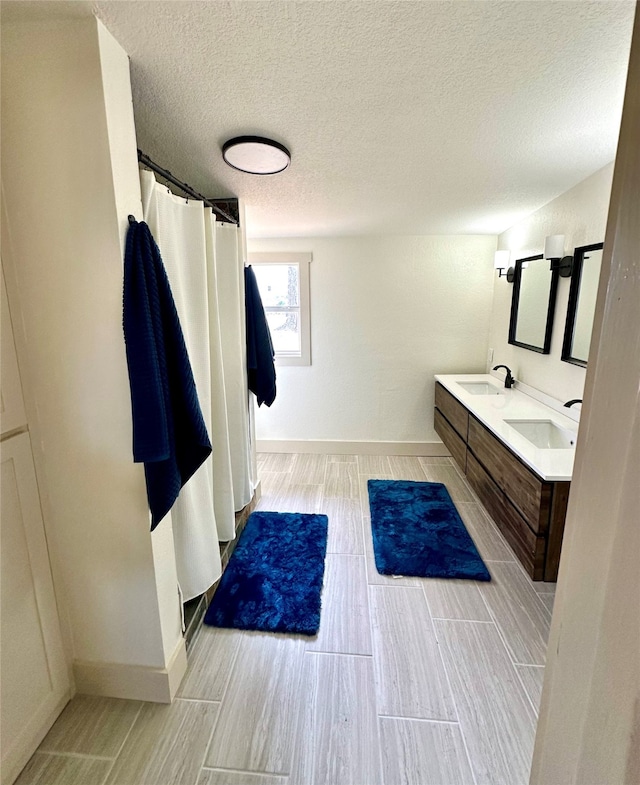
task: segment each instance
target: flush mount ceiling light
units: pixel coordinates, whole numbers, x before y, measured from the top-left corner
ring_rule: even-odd
[[[241,136],[228,140],[222,147],[223,160],[234,169],[250,174],[263,175],[275,174],[283,171],[290,165],[291,157],[289,150],[283,145],[275,141],[260,136]]]

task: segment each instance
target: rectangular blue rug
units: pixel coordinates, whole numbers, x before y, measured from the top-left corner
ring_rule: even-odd
[[[224,572],[216,592],[204,618],[204,624],[220,627],[314,635],[318,632],[320,621],[321,596],[327,540],[328,519],[326,515],[259,511],[252,513]]]
[[[425,577],[464,578],[490,582],[491,578],[443,483],[384,480],[368,480],[368,485],[373,543],[376,567],[380,574]]]

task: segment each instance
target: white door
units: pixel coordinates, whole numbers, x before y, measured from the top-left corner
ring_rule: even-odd
[[[1,689],[1,783],[5,785],[12,782],[59,714],[69,697],[69,683],[59,624],[48,553],[28,432],[6,439],[0,446],[1,518],[0,546],[1,640]]]
[[[70,682],[63,648],[44,525],[27,424],[3,274],[0,279],[2,322],[1,349],[0,470],[0,781],[2,785],[12,783],[55,720],[70,696]]]

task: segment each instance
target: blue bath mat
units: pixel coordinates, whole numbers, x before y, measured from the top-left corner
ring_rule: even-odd
[[[491,577],[460,517],[444,485],[440,483],[382,480],[369,480],[368,485],[373,543],[376,567],[380,574],[426,577],[463,578],[490,581]]]
[[[327,539],[328,519],[326,515],[293,513],[263,512],[252,513],[224,572],[216,592],[204,618],[206,624],[219,627],[315,635],[319,629],[322,587]]]

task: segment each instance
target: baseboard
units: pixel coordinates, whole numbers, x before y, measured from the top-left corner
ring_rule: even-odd
[[[116,663],[74,661],[73,667],[77,693],[162,703],[171,703],[178,689],[187,668],[187,662],[185,642],[182,638],[178,643],[166,669]]]
[[[257,440],[256,445],[257,452],[280,453],[303,453],[349,455],[357,454],[364,455],[410,456],[434,457],[447,456],[451,454],[442,442],[403,442],[381,441],[351,441],[329,440]]]

